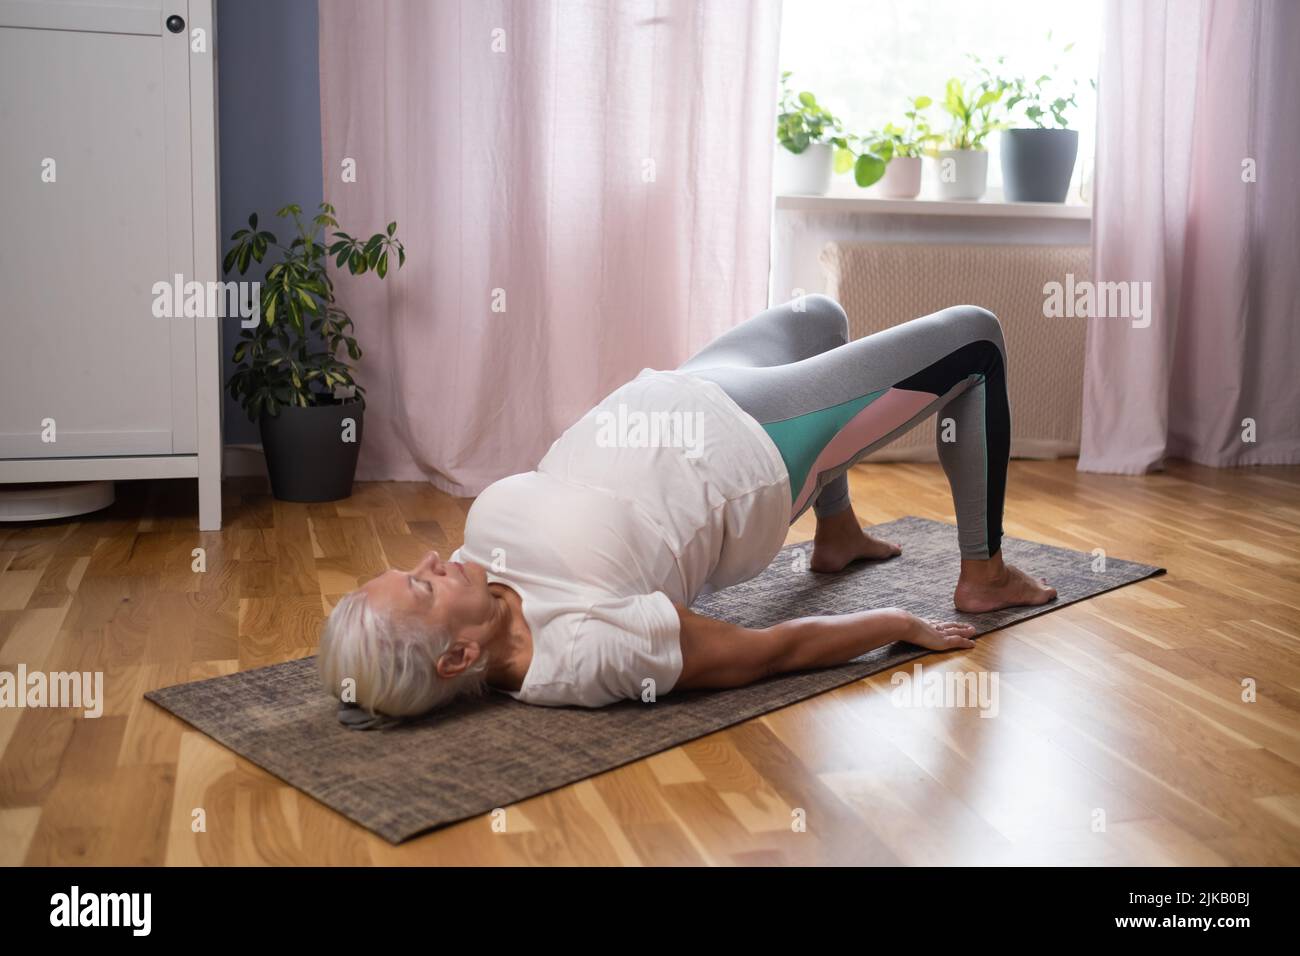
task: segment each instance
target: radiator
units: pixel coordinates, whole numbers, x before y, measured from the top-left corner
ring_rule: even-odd
[[[827,277],[827,293],[841,303],[849,316],[850,336],[855,339],[953,305],[973,303],[999,316],[1006,341],[1013,456],[1027,459],[1077,456],[1080,436],[1086,318],[1044,317],[1045,283],[1063,282],[1070,272],[1078,283],[1090,275],[1090,249],[1083,245],[992,245],[830,242],[819,256]],[[870,460],[936,461],[935,421],[934,417],[871,455]]]

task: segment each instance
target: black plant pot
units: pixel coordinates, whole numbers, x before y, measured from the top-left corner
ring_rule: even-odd
[[[1073,130],[1030,128],[1005,130],[1001,135],[1001,162],[1005,198],[1009,201],[1063,202],[1067,196],[1078,149],[1078,132]]]
[[[357,400],[337,404],[307,407],[283,406],[275,417],[263,414],[260,419],[262,442],[274,497],[281,500],[300,502],[317,502],[339,500],[350,496],[362,437],[363,407]]]

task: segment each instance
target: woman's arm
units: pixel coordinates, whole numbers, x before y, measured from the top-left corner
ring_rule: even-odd
[[[966,624],[929,622],[898,608],[878,609],[840,615],[799,618],[761,629],[745,628],[699,615],[678,605],[683,668],[675,689],[717,689],[745,686],[768,676],[835,665],[846,662],[880,646],[900,641],[939,651],[973,647],[974,628]]]

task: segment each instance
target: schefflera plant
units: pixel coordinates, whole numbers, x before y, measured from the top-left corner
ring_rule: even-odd
[[[395,252],[397,269],[405,264],[405,249],[396,236],[397,222],[390,222],[385,231],[363,240],[340,230],[333,205],[322,202],[316,215],[306,222],[298,204],[285,205],[274,215],[293,222],[295,237],[285,246],[273,232],[259,227],[257,213],[250,215],[247,226],[234,233],[222,267],[227,274],[236,269],[242,277],[255,262],[260,264],[270,255],[273,260],[261,283],[259,321],[252,329],[243,329],[232,355],[237,367],[227,384],[229,393],[240,403],[252,421],[264,414],[274,417],[282,406],[308,407],[336,403],[335,390],[342,387],[364,405],[364,388],[355,382],[353,366],[338,356],[342,350],[353,363],[364,354],[353,335],[353,319],[336,304],[333,283],[327,271],[328,256],[354,276],[373,271],[381,280],[387,276]],[[333,241],[326,245],[325,230],[333,229]]]

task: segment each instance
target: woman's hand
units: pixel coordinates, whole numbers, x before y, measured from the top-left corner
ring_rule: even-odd
[[[926,620],[904,611],[905,633],[898,639],[904,642],[937,651],[945,651],[974,647],[975,628],[971,625],[954,622],[943,622]]]
[[[698,615],[678,605],[683,668],[675,687],[686,689],[713,689],[738,687],[772,675],[842,664],[876,648],[900,641],[940,652],[973,647],[974,627],[966,624],[926,621],[900,608],[885,608],[842,614],[801,618],[758,629],[748,629]]]

